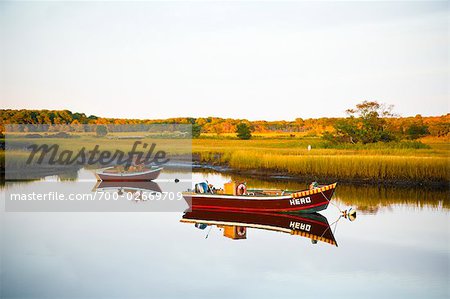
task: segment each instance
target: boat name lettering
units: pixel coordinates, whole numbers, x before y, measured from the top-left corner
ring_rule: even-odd
[[[311,203],[311,198],[309,197],[301,197],[303,198],[299,198],[291,199],[290,201],[290,205],[303,205],[301,204]]]
[[[311,226],[312,225],[299,222],[294,221],[290,221],[290,228],[294,229],[295,230],[299,230],[308,231],[308,233],[311,229]]]

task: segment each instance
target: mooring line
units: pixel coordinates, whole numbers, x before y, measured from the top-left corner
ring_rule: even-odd
[[[335,204],[329,199],[327,197],[322,191],[320,188],[321,195],[322,194],[324,196],[327,201],[333,205],[342,213],[343,211]]]
[[[209,230],[205,237],[205,239],[207,239],[213,227],[213,225],[211,225]]]

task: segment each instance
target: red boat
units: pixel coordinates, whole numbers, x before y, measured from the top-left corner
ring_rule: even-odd
[[[138,171],[118,171],[114,168],[108,168],[100,172],[96,173],[97,180],[102,181],[150,181],[156,179],[159,175],[163,168],[149,169]]]
[[[205,183],[197,184],[194,192],[185,192],[183,195],[188,203],[191,203],[193,210],[203,209],[214,210],[244,211],[251,212],[294,212],[298,211],[308,213],[312,213],[326,209],[336,188],[336,183],[317,187],[302,191],[265,190],[257,189],[251,189],[247,190],[244,183],[237,184],[232,182],[225,184],[224,190],[215,190]]]
[[[186,223],[193,223],[199,228],[203,229],[210,225],[215,225],[224,229],[224,236],[234,239],[246,239],[247,235],[247,228],[252,228],[282,232],[309,238],[315,243],[319,241],[338,246],[326,217],[316,213],[310,214],[265,213],[254,213],[242,212],[222,211],[196,210],[194,211],[185,213],[180,221]]]

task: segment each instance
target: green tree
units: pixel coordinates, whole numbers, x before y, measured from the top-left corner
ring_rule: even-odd
[[[97,125],[96,130],[96,134],[98,137],[102,137],[107,135],[108,131],[106,126],[104,125]]]
[[[192,138],[199,138],[201,134],[201,128],[202,130],[201,126],[195,123],[192,126]]]
[[[246,140],[250,139],[252,137],[251,132],[251,128],[245,123],[241,123],[236,126],[236,130],[237,136],[239,139]]]
[[[393,132],[389,130],[386,118],[395,116],[392,112],[393,106],[387,106],[374,101],[365,101],[356,105],[356,108],[347,110],[348,117],[337,121],[334,126],[336,131],[341,138],[349,142],[354,143],[360,142],[363,143],[372,143],[381,141],[386,142],[395,140],[395,136]]]
[[[418,123],[412,123],[406,130],[407,138],[413,140],[417,139],[426,135],[429,134],[428,128],[426,125]]]

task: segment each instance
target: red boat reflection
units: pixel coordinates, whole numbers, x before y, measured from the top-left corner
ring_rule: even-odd
[[[296,235],[308,238],[315,244],[319,241],[338,246],[326,217],[317,213],[307,214],[265,213],[234,212],[226,211],[198,210],[185,213],[180,221],[186,223],[194,223],[196,227],[204,229],[208,226],[214,225],[224,230],[224,236],[234,239],[246,239],[247,235],[247,228],[251,228],[275,231]]]

